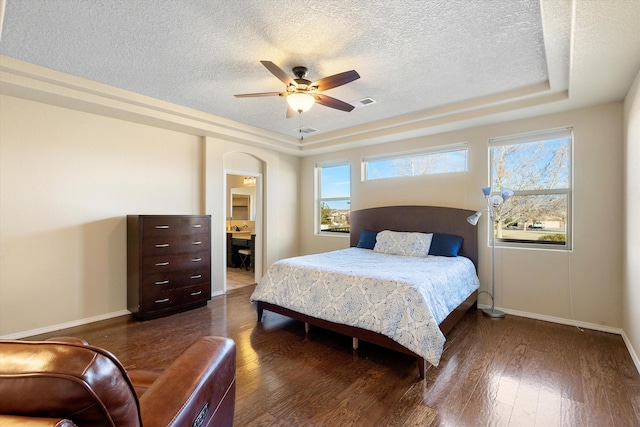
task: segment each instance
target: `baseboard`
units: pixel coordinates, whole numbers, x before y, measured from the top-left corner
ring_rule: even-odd
[[[78,326],[122,316],[131,315],[131,312],[127,310],[118,311],[92,317],[80,319],[73,321],[49,326],[15,333],[2,336],[0,336],[0,339],[19,339],[28,337],[47,333]]]
[[[582,328],[621,335],[637,370],[640,374],[640,359],[631,344],[631,343],[623,329],[573,320],[574,319],[569,319],[561,318],[514,310],[500,308],[496,307],[498,310],[502,311],[506,314],[561,324]],[[491,308],[490,306],[486,305],[478,304],[478,309]]]
[[[625,343],[633,361],[637,370],[640,374],[640,359],[634,349],[631,343],[631,342],[626,334],[623,329],[622,333],[622,337]]]
[[[587,329],[610,333],[621,335],[623,334],[623,330],[621,328],[617,328],[604,325],[595,324],[568,319],[527,312],[496,307],[496,309],[502,311],[506,314],[539,320]],[[478,304],[478,308],[492,308],[487,305]]]
[[[622,329],[568,319],[555,317],[520,311],[495,307],[507,314],[555,323],[562,324],[621,335],[629,352],[637,370],[640,374],[640,359],[631,344],[626,334]],[[47,333],[100,321],[132,314],[127,310],[121,310],[119,311],[63,323],[1,336],[0,339],[19,339]],[[212,292],[212,296],[223,295],[224,291]],[[490,308],[490,306],[486,305],[478,304],[478,309]]]
[[[74,321],[48,326],[1,336],[0,339],[20,339],[52,332],[73,327],[84,325],[91,323],[127,315],[131,315],[131,312],[127,310],[118,311],[92,317],[80,319]],[[212,297],[224,295],[224,291],[212,292]]]

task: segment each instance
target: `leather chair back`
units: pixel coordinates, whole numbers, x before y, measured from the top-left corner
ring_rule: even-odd
[[[94,346],[57,342],[1,341],[0,346],[0,414],[7,414],[34,417],[66,418],[72,420],[79,426],[126,426],[141,427],[139,403],[134,388],[125,370],[118,360],[109,352]]]

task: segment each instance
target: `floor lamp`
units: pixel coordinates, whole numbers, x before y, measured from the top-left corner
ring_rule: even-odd
[[[485,291],[479,293],[485,292],[491,296],[492,304],[490,309],[484,309],[483,314],[493,318],[502,318],[505,316],[504,312],[495,309],[495,303],[494,299],[495,291],[495,227],[497,219],[497,210],[504,202],[514,194],[513,190],[505,189],[503,190],[500,195],[491,195],[491,187],[485,187],[481,189],[487,201],[487,206],[486,210],[488,213],[494,228],[492,231],[492,283],[491,292]],[[467,218],[467,221],[474,226],[476,226],[483,211],[479,211]]]

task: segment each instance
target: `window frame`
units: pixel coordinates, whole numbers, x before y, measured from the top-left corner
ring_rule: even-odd
[[[554,129],[489,139],[488,149],[489,173],[489,185],[494,184],[494,167],[493,148],[499,146],[522,144],[565,138],[569,138],[568,181],[568,187],[551,189],[535,190],[522,190],[510,189],[515,192],[512,197],[523,196],[565,195],[567,202],[565,233],[565,243],[547,242],[541,242],[533,240],[527,240],[498,238],[495,234],[495,227],[488,225],[488,243],[494,242],[495,247],[531,249],[559,251],[571,251],[573,247],[572,238],[573,219],[574,153],[574,143],[573,126]]]
[[[322,203],[326,201],[330,202],[341,201],[346,201],[349,206],[349,213],[351,210],[351,198],[352,176],[352,169],[350,159],[344,159],[317,163],[315,164],[315,189],[314,226],[316,235],[326,236],[349,237],[350,235],[350,231],[327,231],[322,229],[321,219],[322,221],[321,209]],[[337,167],[340,166],[348,166],[349,170],[349,197],[322,197],[322,168]]]
[[[361,182],[376,181],[391,179],[421,177],[433,175],[463,173],[467,173],[469,169],[468,147],[468,143],[464,142],[434,147],[391,153],[363,157],[361,161]],[[464,170],[459,170],[448,172],[437,172],[427,173],[376,178],[369,178],[369,163],[377,161],[389,161],[401,159],[408,159],[416,157],[458,152],[459,151],[465,151],[465,161]]]

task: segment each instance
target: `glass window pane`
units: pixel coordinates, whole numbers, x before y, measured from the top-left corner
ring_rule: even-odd
[[[492,165],[492,188],[507,188],[517,191],[560,189],[568,188],[570,184],[570,138],[559,138],[535,142],[496,146],[491,147]]]
[[[568,207],[566,194],[538,195],[513,196],[499,208],[498,219],[495,229],[496,239],[504,241],[526,242],[549,244],[566,244]]]
[[[383,179],[396,177],[417,176],[432,174],[444,173],[463,172],[467,170],[467,149],[435,153],[428,153],[410,156],[385,159],[371,160],[366,160],[367,180]]]
[[[350,198],[350,164],[345,165],[331,166],[324,166],[320,168],[320,177],[321,181],[320,186],[321,194],[321,198],[334,198],[339,197]]]
[[[350,224],[349,220],[350,214],[350,204],[349,200],[342,199],[344,200],[325,200],[320,203],[320,231],[325,232],[341,232],[348,233],[350,230]]]

